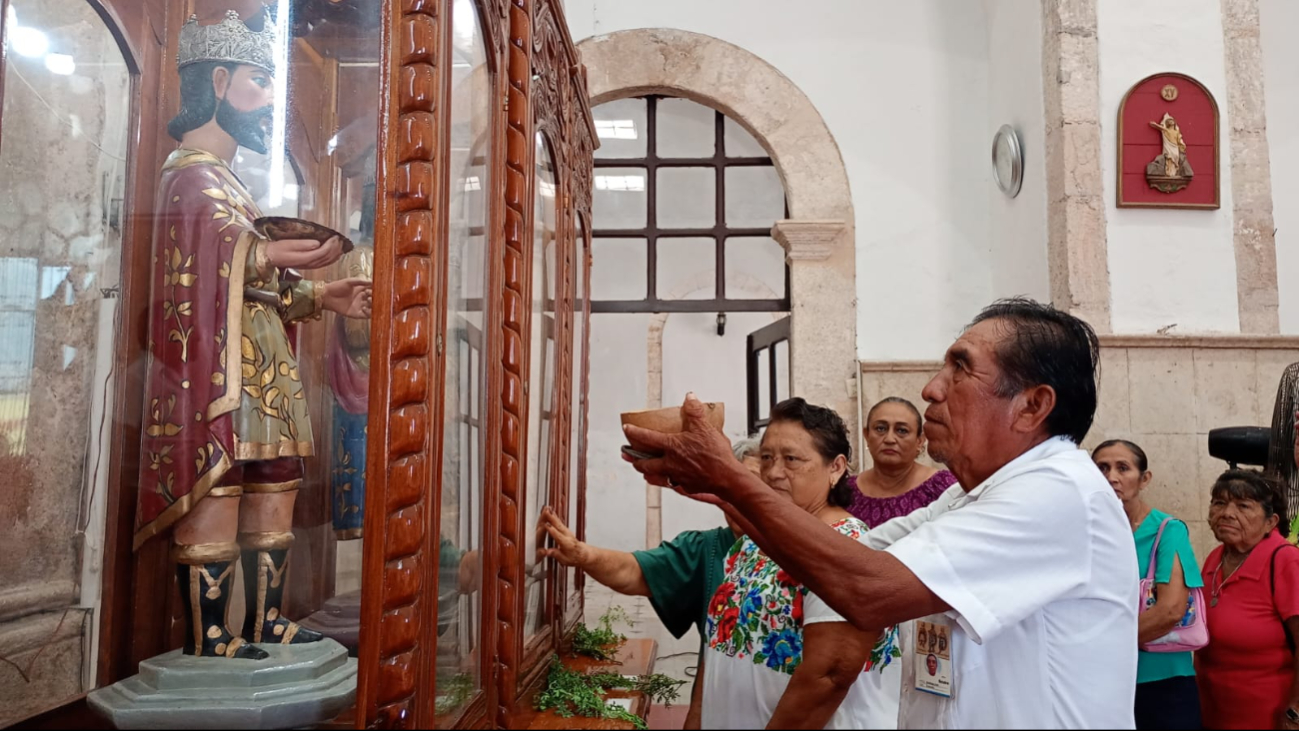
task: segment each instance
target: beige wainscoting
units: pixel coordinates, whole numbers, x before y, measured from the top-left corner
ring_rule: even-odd
[[[1127,438],[1142,446],[1148,454],[1154,478],[1146,496],[1152,505],[1187,521],[1197,556],[1202,560],[1216,544],[1206,522],[1208,489],[1226,465],[1208,455],[1207,438],[1209,430],[1224,426],[1270,425],[1280,375],[1286,366],[1299,360],[1299,338],[1275,336],[1141,336],[1101,335],[1102,346],[1100,405],[1095,423],[1084,445],[1088,449],[1106,439]],[[941,365],[935,361],[914,362],[862,362],[862,402],[865,409],[885,396],[903,396],[924,409],[920,391]]]

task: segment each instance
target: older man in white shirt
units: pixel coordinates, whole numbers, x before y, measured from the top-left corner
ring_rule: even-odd
[[[926,629],[912,640],[916,660],[904,662],[901,728],[1132,728],[1136,670],[1138,579],[1130,529],[1117,498],[1079,445],[1092,423],[1097,401],[1098,340],[1089,326],[1070,315],[1026,299],[1014,299],[987,307],[947,352],[943,369],[924,389],[930,455],[947,465],[960,482],[931,506],[875,528],[858,544],[795,510],[734,461],[723,435],[705,423],[700,402],[689,396],[683,410],[688,427],[678,436],[628,428],[633,445],[664,453],[664,458],[635,462],[648,480],[726,504],[731,515],[779,565],[861,630],[875,630],[915,618]]]

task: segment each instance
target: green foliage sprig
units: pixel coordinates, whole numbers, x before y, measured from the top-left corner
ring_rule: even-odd
[[[635,625],[621,606],[613,606],[599,619],[596,628],[592,629],[580,623],[574,633],[572,650],[574,654],[587,656],[600,661],[611,660],[618,647],[626,641],[626,637],[614,631],[612,626],[615,621],[621,621],[631,626]]]
[[[613,673],[585,674],[566,668],[556,654],[552,659],[545,689],[536,697],[535,706],[540,711],[554,709],[561,718],[578,716],[629,722],[637,729],[646,729],[645,721],[621,707],[609,704],[605,696],[608,690],[614,689],[644,692],[654,702],[670,705],[679,698],[679,689],[685,683],[660,674],[629,678]]]

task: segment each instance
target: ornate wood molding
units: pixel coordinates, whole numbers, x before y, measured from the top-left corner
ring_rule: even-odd
[[[524,511],[520,494],[523,480],[526,394],[524,366],[529,340],[524,329],[527,309],[525,262],[530,212],[532,125],[529,113],[531,24],[527,0],[511,0],[509,7],[506,107],[505,204],[504,239],[505,274],[501,294],[504,305],[501,332],[503,345],[499,466],[499,530],[497,541],[496,607],[497,611],[495,674],[497,685],[496,725],[507,728],[522,660],[521,615],[523,559],[520,531]]]
[[[436,309],[433,296],[436,235],[442,189],[437,129],[442,87],[438,67],[440,3],[436,0],[403,0],[397,23],[395,2],[385,7],[385,63],[392,75],[379,97],[389,100],[388,127],[381,135],[377,187],[381,192],[376,221],[394,223],[376,226],[374,319],[391,325],[373,330],[373,353],[387,355],[386,367],[372,369],[370,401],[389,408],[372,410],[369,419],[369,450],[383,457],[367,461],[366,540],[364,563],[365,600],[362,617],[361,662],[367,668],[358,691],[358,707],[368,727],[415,728],[426,722],[420,709],[433,707],[431,684],[420,683],[420,663],[434,661],[436,625],[428,621],[437,611],[420,603],[436,602],[436,593],[428,591],[428,578],[436,572],[437,533],[432,528],[436,451],[434,418],[442,396],[436,387]]]

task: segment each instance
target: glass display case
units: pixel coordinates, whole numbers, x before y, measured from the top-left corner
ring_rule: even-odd
[[[506,727],[526,713],[552,656],[581,617],[581,576],[539,557],[538,515],[548,505],[583,530],[591,156],[595,142],[582,67],[556,0],[0,0],[5,51],[0,60],[0,466],[17,480],[3,508],[18,518],[0,542],[0,693],[0,723],[138,726],[140,694],[173,692],[160,678],[187,661],[218,677],[309,662],[320,671],[300,683],[328,700],[294,723],[365,727]],[[191,695],[171,705],[179,726],[211,700]]]

